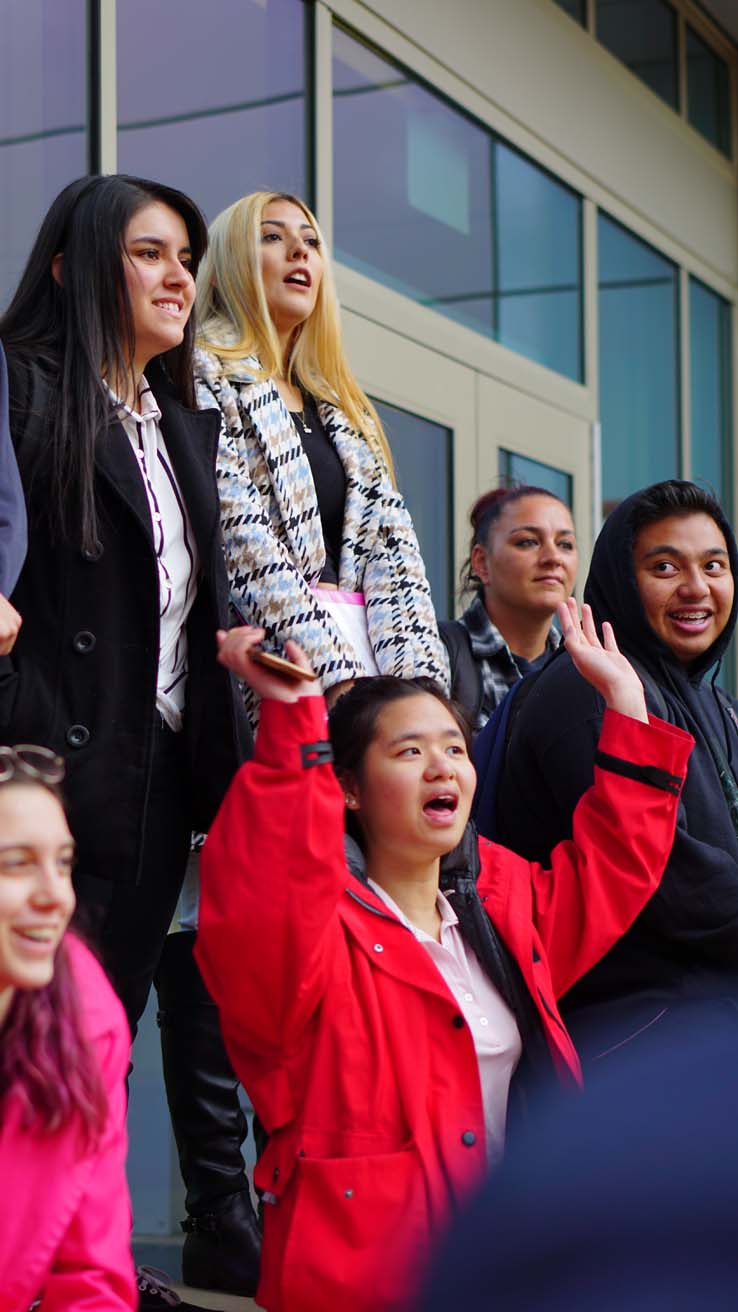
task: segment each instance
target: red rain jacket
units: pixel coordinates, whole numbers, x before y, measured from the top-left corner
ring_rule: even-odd
[[[328,738],[323,700],[303,697],[296,705],[267,701],[263,706],[255,757],[235,777],[204,847],[197,959],[218,1006],[231,1059],[270,1137],[254,1178],[267,1195],[259,1304],[272,1312],[392,1312],[407,1307],[433,1241],[453,1205],[463,1200],[485,1171],[485,1138],[477,1060],[470,1030],[460,1022],[457,1004],[427,952],[369,888],[348,872],[343,851],[343,796],[329,763],[314,764],[302,747]],[[566,1079],[581,1077],[578,1060],[555,1002],[627,928],[659,883],[672,843],[680,788],[692,742],[688,733],[654,719],[649,726],[607,711],[599,749],[626,764],[655,767],[662,787],[602,767],[576,809],[573,840],[557,845],[550,872],[482,839],[478,890],[486,911],[518,964],[535,1003],[556,1068]]]

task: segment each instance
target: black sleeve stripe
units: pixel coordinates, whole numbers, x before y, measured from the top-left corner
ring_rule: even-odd
[[[614,773],[649,785],[669,792],[678,797],[683,779],[655,766],[641,766],[598,750],[595,756],[595,764]]]
[[[330,742],[326,740],[301,745],[300,749],[302,766],[304,770],[316,765],[329,764],[333,761],[333,755]]]

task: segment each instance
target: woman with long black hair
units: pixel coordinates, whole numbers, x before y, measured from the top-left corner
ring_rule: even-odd
[[[11,428],[29,511],[29,556],[11,600],[25,620],[12,657],[0,657],[0,740],[42,742],[66,758],[70,823],[77,841],[76,895],[136,1034],[182,884],[192,829],[207,829],[234,770],[248,749],[249,735],[236,687],[214,658],[214,631],[226,621],[228,589],[222,555],[215,467],[220,415],[195,411],[192,366],[194,276],[208,241],[204,220],[192,200],[156,182],[121,176],[82,178],[61,191],[44,220],[20,283],[0,326],[9,367]],[[187,1200],[195,1214],[210,1210],[212,1180]],[[230,1174],[224,1193],[246,1184],[242,1171]]]

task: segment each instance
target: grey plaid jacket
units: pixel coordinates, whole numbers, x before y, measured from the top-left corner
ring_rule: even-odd
[[[310,466],[292,420],[272,381],[254,381],[257,359],[224,360],[212,351],[196,351],[195,373],[199,408],[219,408],[223,417],[217,467],[226,562],[234,596],[247,621],[265,628],[270,639],[294,639],[303,647],[326,687],[364,673],[359,662],[309,586],[319,580],[325,560],[322,528]],[[448,688],[448,660],[438,634],[426,573],[412,523],[403,501],[364,438],[353,429],[338,407],[319,401],[319,414],[346,472],[346,499],[338,585],[341,590],[364,593],[369,637],[380,672],[404,676],[429,675]]]

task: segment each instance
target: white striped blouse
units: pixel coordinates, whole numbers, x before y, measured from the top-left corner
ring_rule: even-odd
[[[199,559],[189,516],[171,464],[160,425],[161,413],[146,379],[142,375],[138,391],[138,414],[111,392],[116,404],[120,421],[129,438],[140,469],[150,510],[159,577],[159,658],[156,707],[169,728],[178,733],[182,728],[187,672],[187,647],[186,624],[197,591]]]

